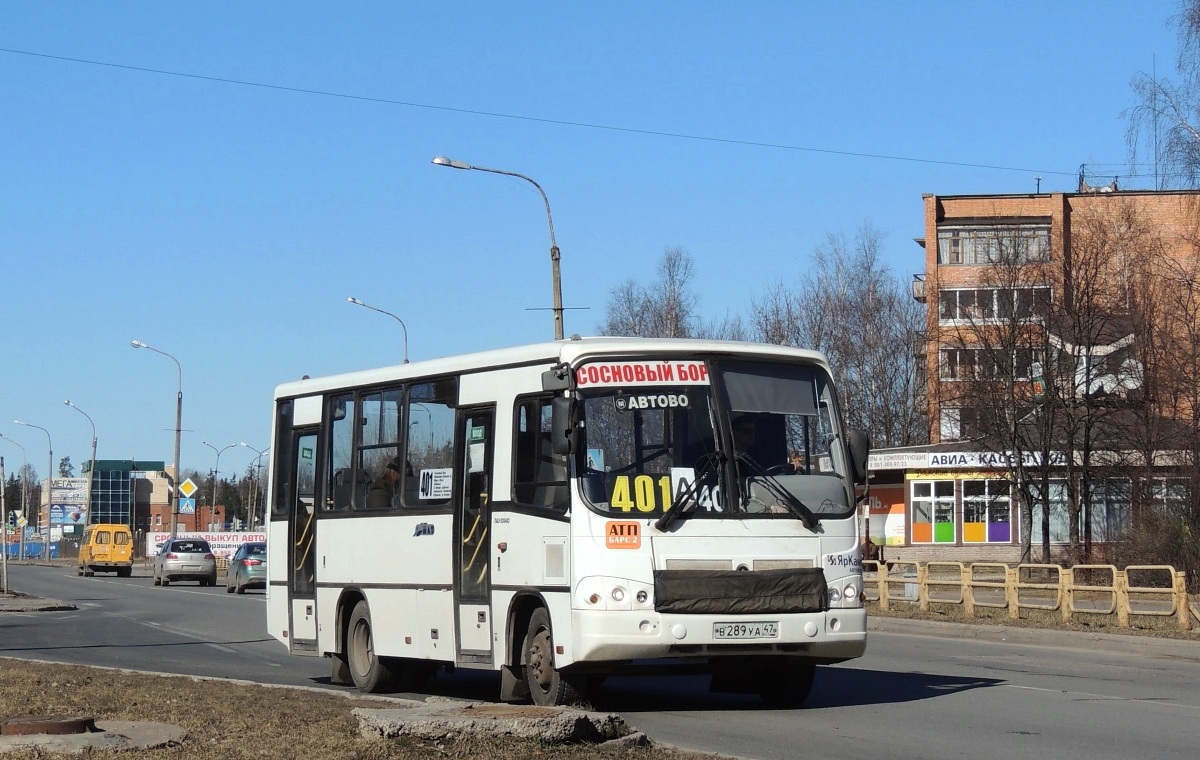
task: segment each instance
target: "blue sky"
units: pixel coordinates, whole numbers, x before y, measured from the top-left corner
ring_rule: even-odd
[[[10,2],[0,4],[0,185],[0,432],[21,444],[40,477],[46,468],[46,435],[13,419],[49,429],[55,458],[88,459],[92,428],[62,401],[70,399],[96,422],[99,458],[172,459],[177,375],[170,359],[129,346],[134,338],[174,355],[181,363],[184,392],[182,466],[207,472],[216,455],[200,443],[268,445],[272,390],[279,382],[400,362],[403,335],[396,321],[346,302],[352,295],[404,319],[413,360],[550,339],[551,285],[546,214],[535,188],[519,179],[430,165],[435,154],[526,174],[548,194],[563,270],[566,333],[595,334],[612,288],[627,279],[650,280],[665,248],[682,246],[695,260],[699,307],[707,318],[743,313],[768,284],[802,278],[811,254],[829,233],[851,235],[868,223],[884,234],[886,262],[901,279],[921,270],[922,194],[1014,193],[1073,189],[1081,163],[1097,176],[1120,175],[1125,188],[1150,184],[1127,176],[1124,110],[1134,104],[1130,81],[1139,71],[1173,71],[1176,0],[816,2],[325,2]],[[254,455],[240,446],[221,455],[222,475],[245,469]],[[20,466],[22,450],[0,439],[8,470]]]

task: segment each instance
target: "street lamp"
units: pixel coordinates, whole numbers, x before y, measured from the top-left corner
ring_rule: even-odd
[[[46,434],[48,442],[48,465],[46,485],[47,485],[46,494],[47,514],[48,518],[51,506],[52,486],[52,480],[53,476],[52,471],[53,456],[51,436],[48,430],[42,427],[18,420],[14,420],[15,424],[36,428],[43,431]],[[40,535],[41,519],[41,512],[39,504],[38,519],[35,527]],[[50,538],[50,531],[47,527],[47,557],[49,549],[48,546]]]
[[[171,513],[171,531],[170,535],[172,539],[177,537],[178,509],[178,489],[180,474],[180,449],[182,410],[182,373],[180,363],[173,355],[150,346],[138,340],[131,340],[131,346],[135,348],[143,348],[170,358],[176,364],[178,377],[178,388],[176,410],[176,418],[174,448],[174,469],[173,480],[169,493],[169,505]]]
[[[21,472],[21,490],[22,500],[21,507],[23,515],[27,515],[27,509],[28,487],[27,476],[28,470],[27,453],[24,446],[12,439],[7,437],[0,433],[0,438],[9,442],[19,447],[23,453],[23,466]]]
[[[477,166],[461,161],[451,159],[444,156],[435,156],[431,162],[436,165],[465,170],[474,170],[510,176],[525,180],[534,186],[540,194],[544,202],[548,221],[550,238],[550,254],[552,266],[553,306],[555,340],[563,340],[563,313],[560,272],[560,251],[556,243],[549,202],[545,192],[538,183],[528,176],[511,171]]]
[[[91,522],[94,516],[93,505],[93,486],[96,463],[97,437],[94,422],[88,414],[68,400],[64,400],[64,404],[74,409],[84,415],[90,423],[92,429],[91,452],[91,462],[88,475],[87,493],[88,521]]]
[[[404,354],[403,363],[409,363],[408,352],[408,337],[406,325],[398,316],[390,312],[368,305],[356,297],[350,296],[346,300],[351,303],[386,315],[391,317],[400,323],[403,331],[404,341]]]
[[[253,531],[256,515],[257,517],[257,497],[258,493],[257,489],[259,480],[261,476],[261,459],[263,455],[269,451],[269,447],[259,451],[245,442],[241,442],[239,445],[247,448],[256,453],[255,476],[252,482],[253,489],[249,500],[251,511],[249,518],[249,530]]]
[[[213,474],[212,495],[210,503],[210,524],[215,513],[217,497],[217,480],[219,476],[219,461],[221,454],[226,450],[237,446],[237,443],[232,443],[219,449],[215,446],[203,440],[201,444],[213,449],[216,454],[216,460]]]

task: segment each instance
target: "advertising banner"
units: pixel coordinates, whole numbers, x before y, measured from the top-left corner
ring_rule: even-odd
[[[245,542],[266,542],[266,532],[205,532],[179,531],[176,538],[197,538],[207,540],[211,547],[215,556],[228,558]],[[151,532],[146,535],[146,557],[153,557],[157,554],[161,545],[171,538],[169,530],[160,532]]]
[[[86,524],[87,518],[87,511],[85,507],[77,504],[62,504],[56,503],[51,505],[50,514],[51,526],[60,526],[81,525]]]
[[[87,488],[88,480],[84,478],[54,478],[51,483],[51,504],[56,505],[74,504],[83,505],[87,503]]]

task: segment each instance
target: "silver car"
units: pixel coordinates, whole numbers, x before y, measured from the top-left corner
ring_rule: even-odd
[[[184,580],[196,580],[203,586],[215,586],[217,577],[215,557],[207,540],[195,538],[175,538],[164,543],[154,558],[153,575],[153,585],[167,586],[171,581]]]

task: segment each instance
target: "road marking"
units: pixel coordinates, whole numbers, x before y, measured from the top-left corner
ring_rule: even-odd
[[[1015,689],[1060,694],[1076,697],[1083,697],[1091,699],[1138,703],[1149,706],[1175,708],[1196,711],[1200,711],[1200,705],[1192,705],[1177,703],[1169,703],[1158,700],[1124,697],[1041,687],[1027,686],[1007,683],[997,685]]]

